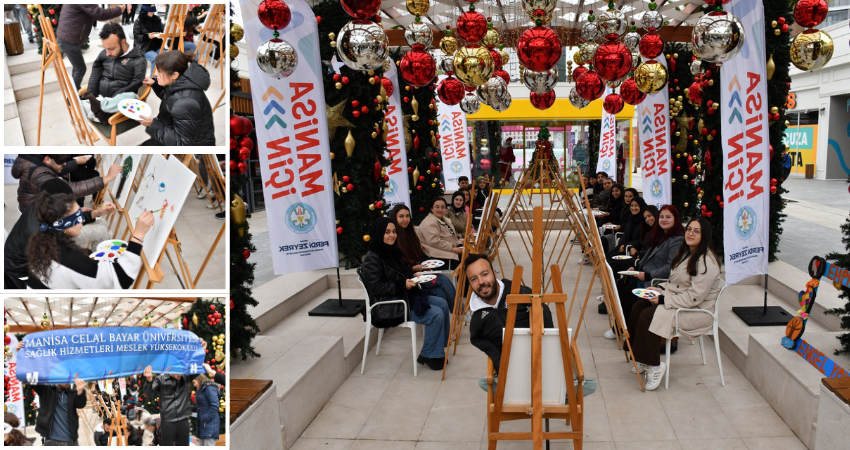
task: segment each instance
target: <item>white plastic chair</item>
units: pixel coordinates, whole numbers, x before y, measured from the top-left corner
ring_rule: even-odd
[[[680,312],[693,313],[702,313],[710,315],[713,320],[713,324],[712,329],[699,336],[700,349],[702,356],[703,364],[707,365],[704,348],[703,336],[708,335],[713,336],[717,355],[719,372],[720,372],[721,383],[725,388],[725,382],[723,377],[720,348],[719,345],[718,319],[718,307],[720,299],[726,287],[726,282],[723,280],[719,280],[721,284],[721,289],[718,294],[713,312],[708,310],[693,308],[677,308],[675,315],[675,330],[674,337],[680,337],[678,322],[678,317]],[[666,343],[666,360],[665,389],[668,389],[669,382],[670,360],[671,347],[672,339],[668,339]]]
[[[366,306],[365,308],[366,320],[366,331],[365,336],[363,358],[361,368],[361,375],[364,374],[370,336],[370,332],[373,327],[371,323],[371,309],[381,304],[401,303],[404,305],[405,317],[409,317],[407,303],[404,299],[376,302],[370,305],[368,290],[360,277],[358,277],[358,281],[364,289]],[[412,321],[406,321],[396,326],[398,327],[411,329],[413,369],[414,376],[417,376],[417,364],[416,323]],[[379,328],[379,332],[376,347],[376,356],[379,355],[381,341],[384,332],[384,328]]]

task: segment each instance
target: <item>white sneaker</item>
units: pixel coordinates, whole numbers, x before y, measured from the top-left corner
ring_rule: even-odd
[[[637,362],[637,372],[635,369],[634,364],[631,368],[631,371],[633,374],[640,373],[642,374],[646,372],[646,365],[642,363]]]
[[[202,188],[200,193],[197,197],[197,199],[202,199],[206,197],[207,193],[206,189]]]
[[[613,329],[609,329],[604,333],[603,337],[610,340],[614,340],[617,337]]]
[[[653,367],[647,367],[646,375],[645,390],[650,391],[655,390],[659,385],[665,373],[666,369],[666,362],[661,362],[659,366]]]

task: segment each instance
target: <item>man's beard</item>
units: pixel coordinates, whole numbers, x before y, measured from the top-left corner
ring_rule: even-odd
[[[497,293],[496,288],[497,286],[495,282],[487,282],[489,283],[479,285],[479,292],[483,291],[485,289],[489,288],[489,296],[485,297],[478,293],[477,293],[481,299],[488,303],[496,297]]]
[[[119,47],[119,53],[116,53],[115,56],[110,57],[114,60],[116,60],[122,56],[126,51],[123,47]]]

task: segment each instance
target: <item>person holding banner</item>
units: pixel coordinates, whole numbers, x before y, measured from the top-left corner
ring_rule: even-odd
[[[396,243],[397,238],[396,227],[390,219],[380,216],[373,222],[370,232],[370,249],[365,256],[359,274],[369,294],[371,303],[389,300],[405,299],[408,305],[409,320],[425,326],[425,332],[422,348],[416,362],[426,365],[433,370],[442,370],[451,323],[449,306],[444,299],[428,294],[413,279],[413,271],[403,261],[403,256]]]
[[[679,308],[713,311],[720,289],[717,282],[720,278],[720,265],[718,259],[711,250],[712,231],[710,222],[702,216],[688,221],[684,242],[679,248],[673,260],[669,281],[648,289],[660,294],[651,299],[641,299],[632,307],[628,321],[631,348],[640,372],[646,372],[646,390],[653,390],[657,388],[666,370],[665,363],[660,361],[661,338],[672,339],[677,329],[682,336],[692,340],[710,330],[713,325],[713,318],[706,314],[676,314]]]
[[[136,223],[135,229],[124,254],[114,262],[89,259],[87,251],[77,246],[73,239],[82,232],[83,214],[73,195],[67,194],[52,195],[42,191],[35,202],[35,214],[40,224],[39,231],[30,238],[27,248],[27,258],[30,275],[27,281],[28,288],[35,289],[127,289],[132,286],[141,267],[141,251],[145,235],[154,223],[153,213],[146,211],[141,214]]]
[[[185,377],[181,374],[162,374],[154,378],[151,366],[146,366],[143,375],[147,381],[144,392],[147,397],[159,397],[162,406],[160,411],[162,434],[161,440],[164,445],[189,446],[189,440],[190,428],[188,419],[191,415],[191,399],[189,386],[194,376]]]

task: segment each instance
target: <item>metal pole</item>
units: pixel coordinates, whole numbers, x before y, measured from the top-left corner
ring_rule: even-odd
[[[767,313],[767,303],[768,289],[768,285],[769,279],[768,274],[765,274],[764,277],[765,281],[764,286],[764,307],[763,311],[765,316]]]
[[[342,301],[341,288],[340,273],[338,265],[336,268],[336,274],[338,289],[338,302],[340,307],[344,306],[343,305]]]

